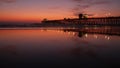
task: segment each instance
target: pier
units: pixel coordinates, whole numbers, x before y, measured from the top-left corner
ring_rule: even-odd
[[[98,25],[103,26],[120,26],[120,16],[108,17],[101,17],[87,18],[83,16],[85,15],[79,14],[79,18],[69,19],[71,18],[65,19],[67,18],[60,20],[52,20],[42,21],[43,24],[56,25],[56,24],[59,25],[79,25],[77,26],[82,25],[96,25],[100,26]]]
[[[100,17],[98,18],[90,18],[80,19],[76,19],[75,21],[75,19],[69,23],[73,23],[83,25],[107,25],[114,26],[112,25],[120,26],[120,17]]]

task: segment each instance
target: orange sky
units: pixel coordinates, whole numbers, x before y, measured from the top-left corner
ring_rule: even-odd
[[[88,0],[82,0],[84,1],[80,0],[0,0],[0,21],[9,22],[39,22],[45,18],[50,19],[48,20],[57,19],[62,19],[66,17],[67,18],[73,18],[77,17],[77,14],[82,13],[88,14],[93,16],[92,17],[110,16],[118,16],[120,15],[119,10],[120,12],[119,5],[120,0],[91,0],[92,1],[88,3]]]

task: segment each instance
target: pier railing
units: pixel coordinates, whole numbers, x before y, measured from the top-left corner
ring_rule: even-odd
[[[68,22],[68,20],[65,20],[67,21],[63,23],[65,23],[67,22],[68,23],[73,23],[81,25],[115,25],[120,26],[120,17],[102,17],[100,18],[92,18],[78,19],[73,19]]]

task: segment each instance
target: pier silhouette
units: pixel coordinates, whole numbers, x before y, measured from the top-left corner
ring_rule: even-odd
[[[67,18],[69,19],[65,18],[61,20],[43,20],[42,23],[44,24],[53,25],[57,25],[55,24],[60,25],[79,25],[77,26],[82,25],[92,25],[105,26],[120,26],[120,16],[108,17],[98,17],[88,18],[83,14],[79,14],[78,17],[80,18],[72,18],[74,19]]]

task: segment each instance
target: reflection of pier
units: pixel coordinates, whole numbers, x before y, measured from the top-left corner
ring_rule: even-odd
[[[99,34],[103,34],[112,35],[116,35],[120,36],[120,28],[118,27],[112,27],[114,28],[110,27],[111,28],[106,27],[108,28],[87,28],[73,29],[64,29],[64,31],[73,32],[79,32],[79,36],[81,36],[81,34],[84,35],[86,33]]]

